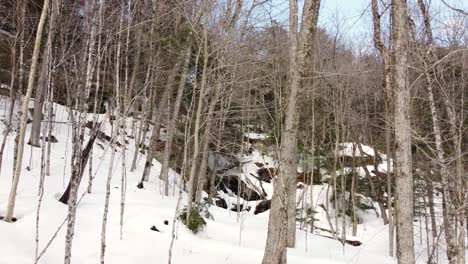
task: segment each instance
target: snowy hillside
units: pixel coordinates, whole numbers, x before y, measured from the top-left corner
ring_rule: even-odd
[[[142,173],[144,156],[140,156],[136,171],[132,172],[127,168],[126,175],[128,180],[126,184],[125,207],[122,238],[120,238],[119,221],[121,194],[121,152],[119,147],[113,169],[113,174],[107,233],[106,263],[125,264],[167,263],[173,228],[175,237],[171,263],[195,263],[216,264],[223,263],[248,264],[261,262],[266,239],[269,211],[254,216],[253,210],[238,213],[213,206],[208,209],[214,218],[206,219],[207,225],[203,231],[195,235],[182,224],[174,220],[176,209],[186,204],[186,194],[182,193],[182,205],[178,205],[178,187],[179,175],[172,171],[169,198],[162,195],[162,183],[159,178],[160,163],[154,160],[149,183],[142,190],[136,187]],[[45,178],[44,194],[38,218],[37,213],[41,149],[26,146],[22,177],[20,181],[15,212],[16,222],[12,223],[0,222],[0,264],[34,263],[35,254],[42,255],[38,263],[47,264],[58,264],[63,262],[67,207],[57,200],[64,190],[70,175],[70,151],[71,137],[67,109],[55,104],[55,121],[52,133],[59,142],[52,144],[51,175]],[[313,186],[316,228],[313,234],[302,230],[298,231],[296,248],[288,250],[289,263],[395,263],[394,259],[387,257],[387,228],[373,210],[359,212],[364,223],[359,224],[356,238],[347,234],[347,239],[361,241],[361,246],[344,245],[332,239],[328,229],[326,213],[320,205],[326,202],[327,184]],[[105,184],[110,164],[111,150],[107,141],[98,140],[93,153],[93,185],[91,194],[86,192],[88,181],[88,169],[81,184],[72,257],[73,263],[91,264],[99,262]],[[255,150],[243,158],[242,173],[236,167],[225,174],[240,175],[248,183],[264,189],[268,200],[272,198],[273,187],[271,183],[260,181],[256,176],[260,164],[272,168],[275,164],[272,157]],[[10,135],[8,139],[0,177],[0,215],[4,214],[10,188],[13,159],[13,144],[14,136]],[[132,138],[128,137],[126,164],[130,164],[135,145]],[[110,135],[110,127],[104,114],[98,117],[105,125],[103,132]],[[235,204],[236,198],[220,191],[219,195]],[[241,201],[254,207],[258,202]],[[303,201],[311,201],[308,191]],[[6,101],[3,97],[1,110],[5,109]],[[29,159],[32,150],[34,158]],[[36,236],[39,240],[36,249]],[[302,192],[298,191],[300,201]]]

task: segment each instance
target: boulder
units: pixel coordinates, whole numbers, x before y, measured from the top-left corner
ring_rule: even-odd
[[[220,199],[215,200],[215,205],[222,208],[227,209],[228,207],[226,201],[224,199],[220,198]]]
[[[231,192],[241,197],[245,200],[250,201],[261,200],[261,195],[257,192],[249,187],[245,182],[241,181],[239,183],[239,178],[237,175],[223,176],[218,175],[215,181],[215,185],[219,187],[217,189],[227,193]]]
[[[269,210],[271,206],[271,200],[265,200],[257,204],[257,205],[255,209],[254,214],[255,215],[262,213]]]
[[[276,176],[277,170],[274,168],[267,168],[263,167],[258,170],[257,169],[257,173],[259,180],[264,182],[271,183],[272,178],[275,176]]]

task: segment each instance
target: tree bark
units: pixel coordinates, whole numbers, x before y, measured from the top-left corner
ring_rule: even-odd
[[[45,99],[47,86],[47,79],[49,68],[51,61],[51,48],[53,40],[54,30],[51,26],[50,28],[47,40],[44,57],[42,63],[35,96],[34,105],[33,120],[32,124],[30,137],[29,142],[30,145],[36,147],[40,147],[40,140],[41,124],[43,117],[43,107]],[[50,23],[53,24],[54,17],[52,13],[50,20]]]
[[[191,159],[190,171],[188,189],[189,187],[188,198],[187,213],[186,222],[188,223],[190,218],[191,210],[192,210],[195,191],[196,185],[196,173],[198,166],[198,158],[200,149],[199,144],[199,132],[201,124],[201,118],[203,106],[203,98],[205,95],[205,88],[207,80],[208,62],[209,57],[208,48],[208,32],[206,23],[208,20],[207,14],[205,14],[205,23],[203,29],[203,53],[204,59],[203,63],[202,78],[200,87],[199,92],[198,102],[195,120],[195,125],[193,135],[194,140],[193,149],[193,153]]]
[[[309,64],[313,59],[314,45],[320,4],[320,0],[312,0],[304,2],[300,33],[297,32],[298,26],[298,0],[290,0],[289,22],[290,60],[290,94],[288,95],[284,126],[282,129],[280,150],[279,155],[279,171],[275,185],[269,219],[268,235],[262,264],[283,264],[287,262],[286,253],[287,253],[286,246],[294,247],[295,243],[296,217],[296,185],[295,180],[297,176],[297,142],[298,120],[298,99],[302,86],[303,82],[302,78],[309,75],[310,66]]]
[[[15,164],[14,176],[12,185],[7,206],[7,211],[4,220],[10,223],[13,217],[16,197],[18,185],[21,173],[22,162],[23,156],[26,125],[28,114],[28,109],[29,101],[31,97],[34,85],[37,65],[40,50],[41,46],[41,40],[49,6],[49,0],[44,0],[44,2],[36,34],[35,42],[31,64],[26,94],[23,99],[23,103],[21,115],[20,128],[18,142],[18,146],[17,155],[16,159]]]
[[[160,177],[165,181],[164,186],[164,194],[168,197],[168,191],[169,179],[168,175],[169,169],[169,162],[172,148],[172,144],[173,138],[176,128],[176,124],[178,117],[179,112],[187,77],[189,64],[191,56],[191,48],[189,45],[186,49],[185,59],[180,80],[173,112],[172,117],[168,116],[169,121],[167,131],[167,138],[165,146],[164,157],[160,173]]]
[[[397,236],[398,262],[402,264],[415,264],[415,259],[414,250],[413,209],[414,205],[413,194],[412,160],[411,143],[412,134],[410,121],[411,101],[410,87],[408,81],[408,13],[406,0],[392,0],[392,23],[393,49],[393,66],[394,64],[393,80],[396,98],[395,103],[395,140],[396,144],[395,157],[397,171],[395,195],[396,195],[396,209],[398,216],[396,220],[397,232]]]
[[[89,140],[86,146],[83,150],[81,154],[81,158],[76,160],[73,168],[71,178],[68,186],[65,192],[62,196],[59,201],[68,205],[68,215],[67,230],[65,242],[65,251],[64,264],[70,264],[71,262],[72,245],[74,234],[74,228],[76,220],[77,198],[79,185],[82,178],[87,161],[88,161],[91,149],[97,136],[97,133],[94,133]]]
[[[387,203],[389,230],[389,255],[394,256],[394,225],[392,209],[392,182],[390,168],[390,155],[391,149],[390,145],[392,124],[391,126],[391,104],[392,100],[391,83],[391,74],[389,52],[387,47],[383,43],[381,29],[381,15],[379,12],[379,5],[377,0],[372,0],[373,28],[374,28],[373,35],[374,46],[379,52],[382,59],[383,69],[383,81],[382,86],[385,92],[385,117],[386,121],[385,128],[385,137],[386,157],[387,155],[386,164],[387,188]]]
[[[441,176],[442,180],[442,188],[444,204],[443,207],[443,213],[445,236],[447,247],[447,257],[450,263],[458,263],[457,261],[462,260],[464,264],[464,250],[458,249],[456,234],[457,226],[456,215],[457,217],[456,204],[458,199],[454,199],[455,193],[449,172],[446,162],[446,153],[443,146],[440,115],[435,102],[433,85],[435,77],[432,63],[436,61],[436,57],[432,50],[434,43],[428,11],[423,0],[418,0],[418,5],[423,16],[424,28],[425,34],[428,40],[427,53],[423,53],[420,49],[420,55],[422,59],[424,68],[423,74],[425,79],[432,121],[432,126],[434,134],[436,151],[436,158]],[[449,119],[450,129],[451,135],[456,137],[456,126],[451,108],[448,106],[447,99],[443,100]],[[463,228],[464,221],[460,224]],[[464,238],[462,242],[464,245]],[[454,132],[455,125],[455,134]]]
[[[143,173],[141,180],[138,186],[139,188],[143,188],[143,182],[148,181],[152,165],[152,162],[155,156],[156,149],[156,145],[159,139],[162,117],[163,113],[166,111],[168,98],[172,93],[176,76],[179,71],[180,67],[180,57],[172,69],[170,74],[164,91],[163,92],[160,103],[157,109],[158,110],[154,118],[154,124],[150,141],[148,148],[147,156]]]

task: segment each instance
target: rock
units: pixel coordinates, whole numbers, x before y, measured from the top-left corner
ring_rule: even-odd
[[[150,230],[158,232],[159,232],[161,231],[157,229],[156,226],[153,225],[150,229]]]
[[[263,182],[271,183],[272,178],[277,175],[276,174],[277,172],[275,168],[267,168],[261,167],[257,172],[258,177],[260,181],[265,181]]]
[[[254,215],[256,215],[260,213],[262,213],[270,209],[271,205],[271,200],[265,200],[261,202],[256,206],[254,213]]]
[[[354,240],[346,240],[346,243],[353,246],[358,246],[362,245],[362,242]]]
[[[215,205],[222,208],[227,209],[228,207],[226,201],[224,199],[220,198],[221,199],[217,199],[215,202]]]
[[[45,139],[46,142],[57,143],[58,143],[58,141],[55,136],[51,135],[49,137],[48,135]],[[42,140],[43,138],[41,135],[40,139]]]
[[[167,225],[169,224],[168,220],[164,220],[164,224]]]
[[[265,166],[264,165],[263,163],[256,162],[254,163],[257,167],[261,168]]]
[[[249,206],[247,206],[244,208],[243,204],[240,204],[240,211],[248,211],[248,213],[251,209],[251,207]],[[233,208],[232,206],[231,211],[236,212],[237,212],[237,205],[233,205]]]
[[[218,189],[223,191],[226,193],[232,192],[237,195],[241,197],[245,200],[250,201],[261,200],[261,197],[259,193],[249,187],[246,183],[242,181],[239,183],[238,176],[236,175],[232,175],[228,176],[217,176],[215,181],[215,185],[220,187],[218,187]],[[240,191],[238,190],[239,186],[240,184]]]

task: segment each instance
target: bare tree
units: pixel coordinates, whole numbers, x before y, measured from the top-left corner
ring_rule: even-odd
[[[385,92],[385,117],[386,121],[385,134],[386,159],[387,193],[387,205],[389,229],[389,255],[394,256],[394,227],[392,209],[392,189],[391,168],[390,151],[391,131],[391,105],[392,101],[391,82],[390,56],[388,49],[384,44],[382,40],[381,23],[381,19],[382,15],[379,11],[379,5],[377,0],[372,0],[373,27],[374,29],[373,39],[375,48],[379,51],[383,66],[383,79],[382,86]]]
[[[289,31],[290,51],[290,93],[287,100],[287,108],[285,114],[285,118],[279,155],[279,173],[276,179],[269,220],[268,235],[262,264],[283,264],[287,262],[286,255],[286,246],[290,246],[294,247],[295,242],[296,216],[296,192],[295,179],[297,175],[297,167],[296,163],[298,120],[297,101],[303,86],[303,77],[309,76],[310,68],[309,64],[313,57],[313,50],[320,6],[320,0],[312,0],[304,2],[301,24],[301,29],[298,33],[298,4],[296,0],[289,0],[290,8],[289,15],[290,27]]]
[[[406,0],[392,0],[392,25],[393,47],[393,65],[394,63],[393,81],[395,89],[395,136],[396,148],[395,152],[396,172],[396,190],[395,188],[397,219],[396,217],[397,237],[397,250],[398,263],[407,264],[415,263],[414,247],[413,212],[413,188],[412,165],[412,154],[411,150],[412,134],[410,120],[411,98],[410,88],[408,78],[408,14]]]
[[[186,49],[185,59],[182,69],[182,74],[180,80],[175,103],[174,104],[173,112],[172,116],[168,115],[168,119],[170,119],[168,123],[167,136],[164,153],[164,157],[160,173],[160,177],[165,181],[164,186],[164,194],[168,197],[169,176],[168,178],[169,166],[169,162],[172,150],[172,143],[176,127],[176,123],[177,121],[183,94],[186,83],[189,65],[191,54],[191,49],[190,44]]]
[[[31,97],[34,85],[36,72],[41,44],[42,35],[48,11],[49,5],[49,0],[45,0],[43,6],[39,23],[37,28],[35,41],[33,53],[29,75],[28,84],[26,94],[23,99],[23,104],[21,112],[21,116],[19,136],[18,145],[17,157],[15,162],[15,166],[13,182],[11,188],[8,202],[7,207],[7,211],[4,220],[10,222],[13,217],[15,204],[18,185],[21,173],[22,162],[23,156],[24,146],[24,142],[26,126],[28,115],[28,109],[29,101]]]

